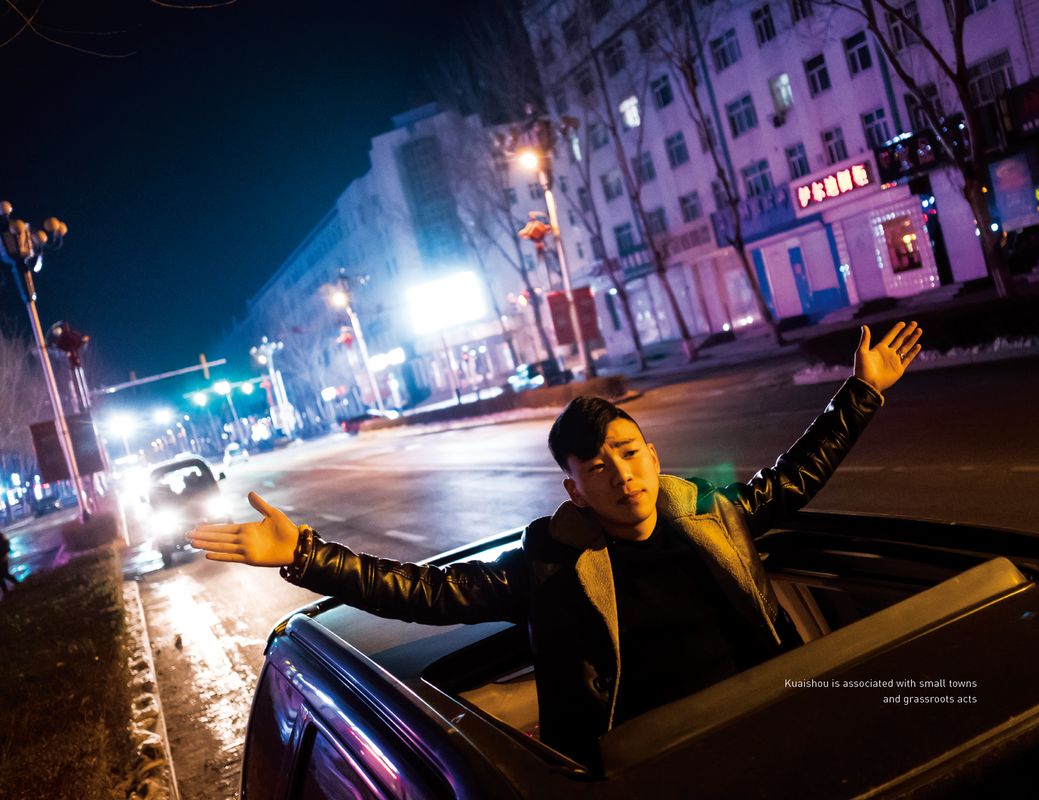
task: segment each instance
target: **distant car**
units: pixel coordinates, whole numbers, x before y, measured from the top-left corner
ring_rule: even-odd
[[[392,419],[396,419],[401,416],[400,411],[393,409],[388,409],[382,410],[373,406],[364,410],[362,413],[351,416],[338,417],[337,422],[343,431],[349,434],[354,435],[359,434],[362,423],[368,420],[381,418]]]
[[[759,548],[781,602],[807,643],[717,684],[627,721],[601,737],[602,771],[576,762],[539,741],[534,668],[525,626],[503,623],[439,627],[382,619],[326,598],[279,622],[269,639],[245,740],[241,800],[325,797],[404,798],[707,798],[994,797],[1021,796],[1020,787],[1032,785],[1039,748],[1039,584],[1039,537],[1032,534],[884,517],[803,512],[759,540]],[[518,530],[429,559],[435,565],[473,559],[490,560],[520,543]]]
[[[509,387],[514,391],[519,392],[538,388],[544,386],[552,386],[566,384],[573,380],[573,372],[568,369],[561,369],[555,360],[550,359],[521,365],[516,369],[515,374],[507,378]]]
[[[200,456],[180,457],[157,465],[150,470],[148,492],[149,512],[143,522],[146,536],[159,551],[166,566],[171,565],[176,551],[188,546],[183,534],[197,524],[228,522],[232,521],[218,484],[209,466]],[[223,479],[224,474],[220,473],[218,478]]]
[[[236,442],[231,442],[225,448],[223,458],[223,462],[226,467],[230,467],[233,463],[243,461],[247,462],[249,459],[249,450],[242,446]]]

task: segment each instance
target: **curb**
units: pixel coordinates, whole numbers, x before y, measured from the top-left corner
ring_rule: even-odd
[[[129,800],[180,800],[180,798],[158,686],[153,656],[138,584],[132,580],[123,580],[123,598],[126,611],[127,633],[132,651],[130,659],[134,693],[130,731],[137,753],[137,763],[131,778],[134,788]]]

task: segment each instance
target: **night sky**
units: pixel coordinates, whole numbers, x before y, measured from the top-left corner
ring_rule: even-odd
[[[202,350],[211,358],[242,355],[212,352],[223,330],[329,208],[350,180],[367,170],[368,139],[390,128],[390,116],[431,99],[427,79],[438,55],[451,44],[464,3],[301,1],[245,0],[212,9],[177,10],[144,0],[87,3],[77,0],[17,0],[41,35],[110,55],[133,53],[125,58],[106,58],[55,45],[26,29],[0,50],[4,89],[0,197],[14,203],[15,215],[35,226],[54,214],[71,228],[64,248],[48,255],[37,283],[43,328],[62,318],[91,336],[90,384],[120,382],[134,369],[140,376],[190,365]],[[27,331],[27,316],[4,267],[3,325]],[[14,36],[25,23],[8,7],[0,15],[0,42]]]

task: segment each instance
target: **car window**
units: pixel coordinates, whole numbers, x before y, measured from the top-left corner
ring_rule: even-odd
[[[194,464],[158,473],[153,473],[152,478],[153,487],[160,487],[168,490],[177,495],[183,494],[187,490],[197,489],[213,483],[212,475],[197,464]]]
[[[310,743],[303,751],[299,779],[298,800],[378,800],[385,796],[367,781],[355,768],[351,761],[322,731],[310,725],[304,739]]]

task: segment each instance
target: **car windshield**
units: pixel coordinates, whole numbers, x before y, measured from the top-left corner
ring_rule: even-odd
[[[185,464],[172,465],[161,470],[153,471],[151,478],[153,489],[164,489],[176,495],[190,494],[191,492],[210,487],[215,483],[211,471],[197,461]]]

